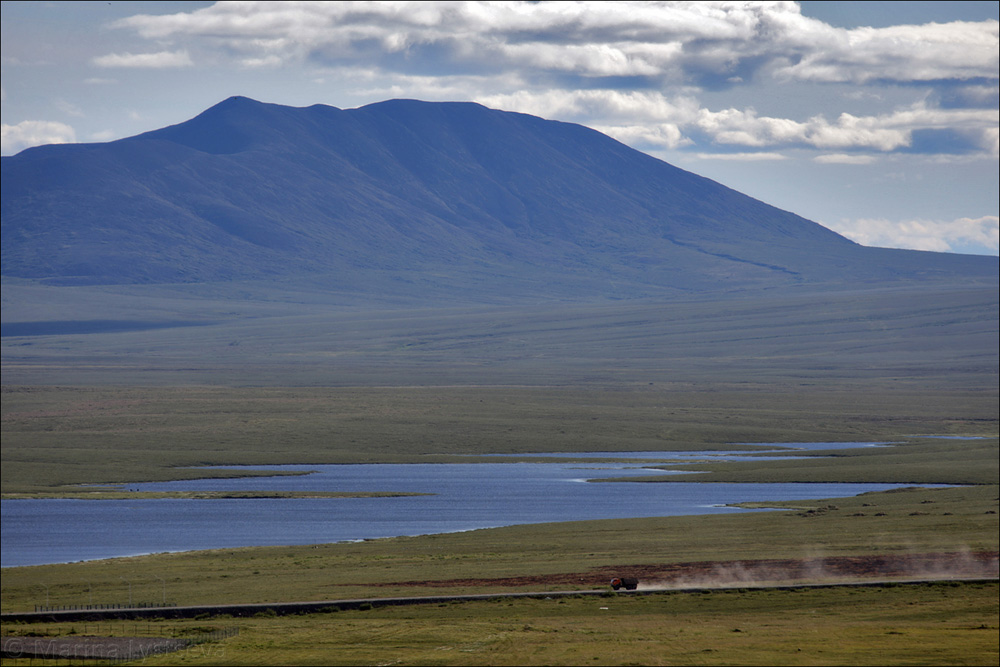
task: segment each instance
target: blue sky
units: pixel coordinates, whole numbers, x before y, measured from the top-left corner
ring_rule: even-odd
[[[322,103],[347,109],[390,98],[476,101],[488,106],[588,125],[647,153],[825,225],[865,245],[997,255],[1000,169],[1000,37],[1000,2],[746,2],[638,3],[622,1],[610,3],[255,2],[2,2],[2,151],[5,156],[43,143],[108,141],[184,121],[233,94],[296,107]]]

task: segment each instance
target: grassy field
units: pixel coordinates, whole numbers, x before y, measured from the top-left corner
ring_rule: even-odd
[[[477,664],[488,665],[563,664],[886,664],[929,661],[937,664],[988,663],[997,656],[997,586],[934,587],[915,591],[895,589],[782,593],[741,591],[585,600],[479,603],[415,610],[374,610],[290,623],[289,634],[247,632],[225,649],[229,656],[209,661],[218,664],[254,660],[255,644],[285,649],[266,653],[288,656],[282,664]]]
[[[238,625],[239,636],[143,660],[141,664],[230,665],[666,665],[670,664],[707,665],[974,665],[995,664],[998,656],[998,587],[996,583],[944,584],[780,591],[747,589],[534,600],[502,600],[346,611],[276,618],[264,615],[254,618],[151,622],[138,624],[48,624],[29,627],[33,635],[81,637],[93,632],[168,636]],[[29,629],[10,628],[12,635]]]
[[[194,655],[188,664],[451,664],[455,665],[634,664],[928,664],[991,664],[997,657],[997,585],[931,587],[786,593],[743,591],[549,601],[531,601],[460,604],[418,609],[383,609],[286,620],[280,630],[272,623],[249,624],[237,639],[220,646],[225,653],[200,662]],[[152,664],[171,664],[166,656]]]

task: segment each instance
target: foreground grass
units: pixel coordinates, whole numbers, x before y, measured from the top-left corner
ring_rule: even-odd
[[[226,648],[226,656],[214,656],[200,664],[443,664],[465,665],[626,664],[902,664],[916,662],[942,664],[995,664],[997,655],[997,586],[934,587],[928,590],[885,589],[783,593],[760,591],[741,591],[572,600],[477,603],[415,609],[381,609],[252,626]],[[158,664],[170,664],[166,656]]]
[[[202,645],[177,653],[146,658],[142,664],[229,665],[365,665],[408,664],[435,665],[606,665],[610,664],[871,665],[923,664],[972,665],[996,664],[998,656],[998,586],[994,583],[946,583],[934,584],[780,591],[746,589],[533,600],[497,600],[349,611],[276,618],[262,616],[246,619],[213,619],[143,623],[155,635],[178,634],[185,628],[239,625],[240,635],[220,642]],[[87,633],[85,623],[32,625],[29,631],[49,636]],[[23,633],[27,626],[7,626],[4,634]]]

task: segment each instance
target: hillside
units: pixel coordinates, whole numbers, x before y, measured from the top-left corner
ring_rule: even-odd
[[[394,100],[347,111],[321,105],[293,108],[232,97],[185,123],[106,144],[42,146],[2,160],[2,275],[59,285],[198,283],[254,280],[303,281],[320,289],[361,294],[488,301],[512,296],[582,300],[725,291],[804,284],[996,277],[997,259],[863,248],[816,224],[634,150],[588,128],[469,104]]]

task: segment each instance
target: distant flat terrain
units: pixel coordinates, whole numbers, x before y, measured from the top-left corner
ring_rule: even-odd
[[[248,285],[245,300],[233,299],[235,288],[179,286],[65,288],[4,284],[2,367],[4,384],[175,384],[369,386],[476,384],[509,385],[712,382],[735,383],[865,383],[996,389],[998,377],[998,296],[995,287],[943,285],[907,289],[781,290],[689,299],[505,304],[430,303],[423,305],[340,303],[332,296],[305,292],[280,293]]]

